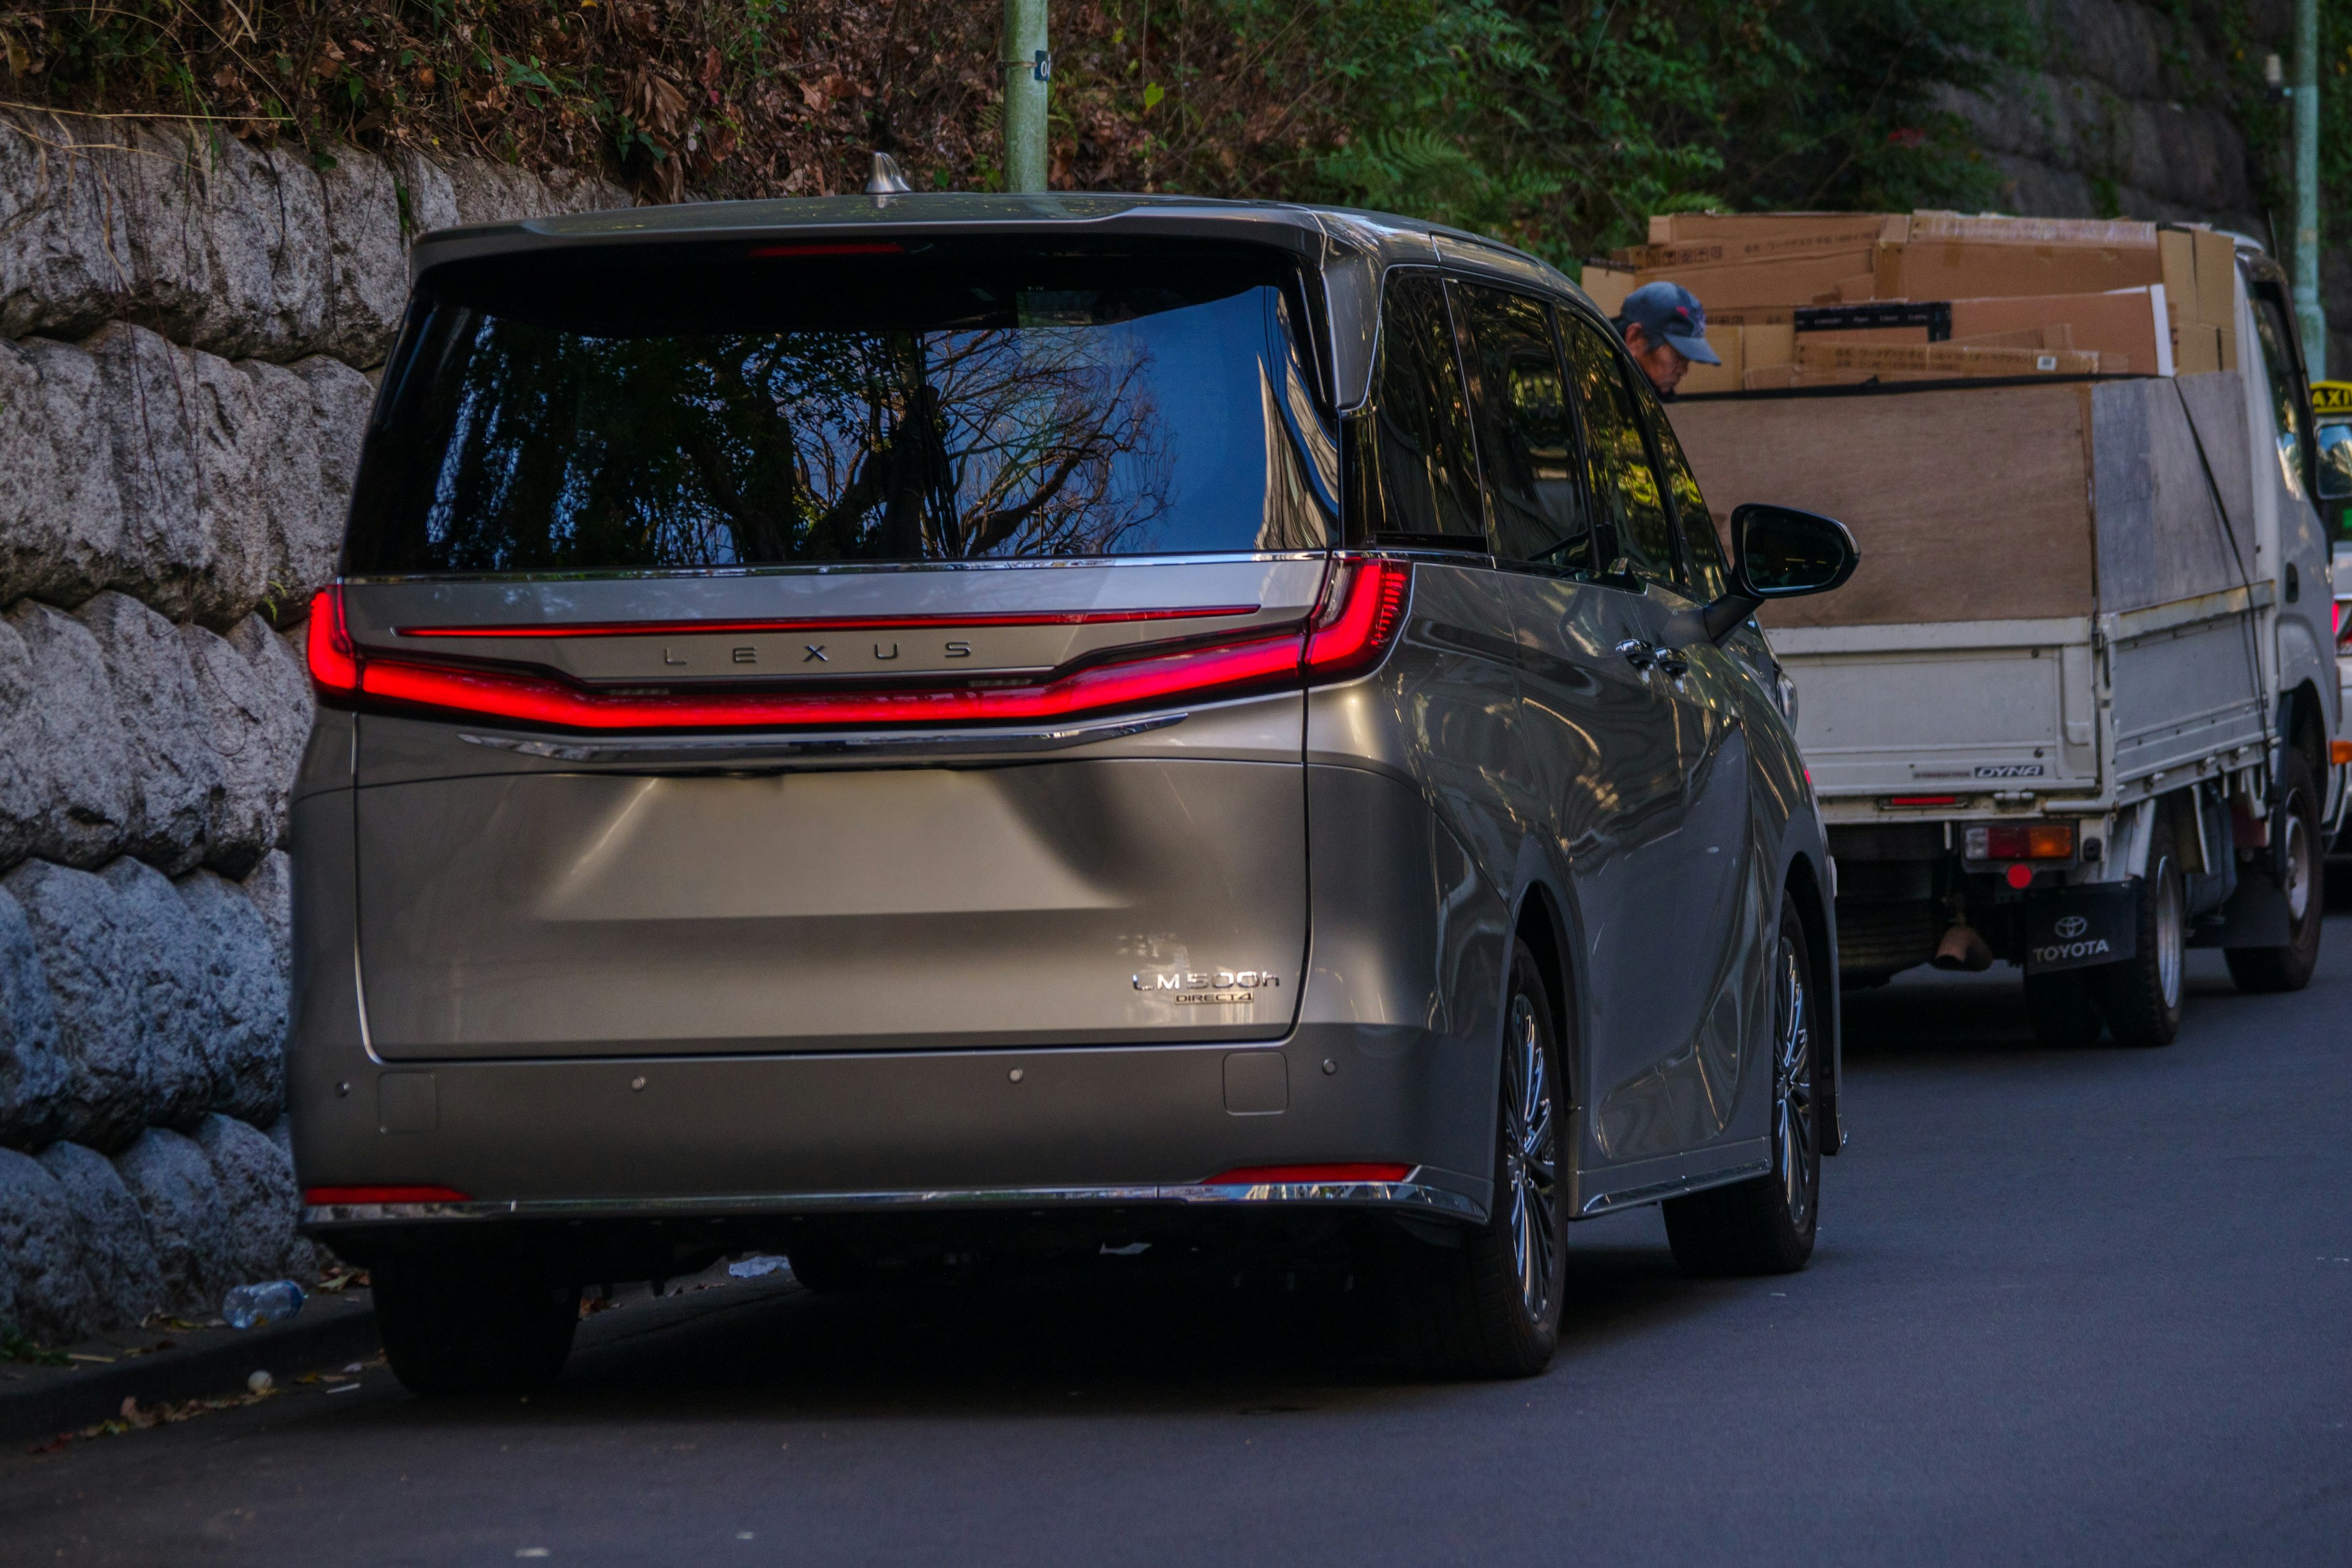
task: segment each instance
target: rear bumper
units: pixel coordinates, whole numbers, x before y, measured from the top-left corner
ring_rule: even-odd
[[[632,1219],[963,1213],[1153,1205],[1390,1209],[1475,1225],[1486,1216],[1492,1184],[1471,1174],[1486,1162],[1492,1064],[1445,1036],[1420,1029],[1307,1023],[1280,1044],[540,1061],[378,1064],[362,1047],[298,1047],[291,1081],[298,1168],[304,1186],[440,1185],[468,1195],[466,1203],[313,1206],[304,1221],[315,1234],[438,1221]],[[1402,1163],[1405,1181],[1232,1184],[1208,1179],[1235,1167],[1341,1163]]]
[[[1200,1183],[1090,1187],[976,1188],[922,1191],[770,1193],[657,1198],[534,1198],[486,1201],[306,1205],[303,1228],[322,1237],[365,1226],[425,1222],[501,1220],[639,1220],[788,1217],[968,1210],[1023,1211],[1067,1205],[1130,1209],[1145,1205],[1247,1205],[1266,1207],[1291,1205],[1387,1209],[1476,1225],[1485,1221],[1486,1209],[1451,1173],[1416,1169],[1404,1181],[1241,1184]]]

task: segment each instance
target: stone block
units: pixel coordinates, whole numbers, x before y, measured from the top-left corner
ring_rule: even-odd
[[[285,645],[257,615],[232,628],[226,638],[194,625],[179,627],[221,787],[213,800],[205,832],[205,862],[236,878],[247,874],[281,837],[288,799],[307,736],[311,707],[306,675]]]
[[[17,1330],[44,1343],[70,1342],[98,1330],[105,1314],[100,1311],[84,1263],[79,1227],[74,1207],[56,1177],[37,1159],[11,1150],[0,1150],[0,1321],[12,1320]]]
[[[385,359],[404,313],[408,291],[407,249],[398,188],[391,164],[374,153],[342,147],[332,153],[332,165],[320,174],[326,218],[329,283],[325,330],[310,347],[352,365],[374,365]]]
[[[282,1114],[284,1097],[284,1047],[289,1018],[289,987],[280,951],[267,921],[240,885],[201,869],[178,882],[176,889],[192,922],[204,975],[204,1012],[200,1041],[212,1082],[211,1109],[257,1125],[267,1125]]]
[[[173,624],[139,601],[111,590],[95,596],[76,614],[98,641],[121,727],[133,797],[122,840],[123,848],[173,875],[191,868],[207,858],[208,834],[226,785],[186,645]]]
[[[291,901],[292,874],[289,856],[281,848],[268,853],[241,886],[267,927],[282,977],[290,975]]]
[[[168,616],[225,627],[249,614],[267,595],[273,556],[261,456],[274,437],[252,380],[218,356],[183,349],[143,327],[116,321],[83,341],[98,365],[100,395],[93,412],[107,426],[123,521],[122,542],[112,583]]]
[[[268,1135],[242,1121],[216,1114],[205,1119],[194,1136],[211,1164],[225,1205],[227,1277],[223,1287],[287,1277],[295,1248],[300,1202],[290,1159]]]
[[[0,333],[15,338],[37,331],[81,332],[96,326],[131,294],[131,209],[104,155],[80,147],[87,138],[73,122],[58,116],[16,115],[0,117],[0,228],[9,238],[0,248]]]
[[[192,1127],[227,1088],[216,1082],[215,1058],[224,1044],[216,1033],[224,1015],[214,972],[212,934],[200,925],[172,881],[151,866],[125,856],[99,873],[115,894],[117,982],[128,992],[141,1072],[140,1120],[152,1126]]]
[[[121,553],[123,524],[109,426],[92,416],[101,395],[97,363],[89,353],[69,343],[33,337],[17,342],[0,338],[0,471],[9,478],[0,493],[0,605],[31,594],[67,606],[79,604],[112,578]]]
[[[285,577],[293,591],[282,612],[269,617],[278,626],[288,626],[306,613],[309,595],[336,574],[362,442],[377,391],[369,377],[331,357],[316,356],[294,363],[289,368],[304,380],[310,392],[313,442],[319,466],[316,487],[318,510],[307,528],[287,535]]]
[[[226,1206],[220,1183],[201,1146],[185,1135],[161,1128],[149,1128],[112,1162],[143,1221],[154,1258],[156,1306],[181,1314],[215,1311],[235,1271]]]
[[[287,1256],[286,1277],[307,1282],[315,1279],[332,1255],[323,1247],[298,1235],[291,1243]],[[293,1163],[290,1119],[282,1116],[266,1130],[266,1134],[285,1158],[287,1171],[295,1182],[298,1202],[299,1198],[299,1174]]]
[[[119,854],[129,838],[138,804],[129,746],[100,643],[87,624],[46,605],[26,599],[0,617],[0,862],[35,856],[82,868],[101,864]]]
[[[19,903],[0,888],[0,1147],[36,1149],[57,1135],[58,1112],[69,1076],[66,1058],[60,1055],[57,1017],[33,931]]]
[[[37,1161],[55,1179],[73,1215],[95,1329],[135,1323],[162,1305],[158,1260],[141,1209],[115,1166],[96,1152],[79,1143],[60,1142],[48,1146]]]
[[[135,985],[130,982],[136,958],[128,952],[120,901],[113,885],[99,875],[33,859],[18,866],[0,881],[23,911],[48,989],[57,1027],[57,1050],[66,1068],[64,1080],[54,1099],[53,1133],[111,1151],[128,1144],[145,1123],[147,1108],[158,1100],[143,1054]]]

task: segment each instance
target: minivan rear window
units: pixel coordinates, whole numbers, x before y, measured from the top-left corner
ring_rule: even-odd
[[[724,253],[643,247],[450,264],[425,274],[391,363],[363,452],[342,568],[353,577],[698,570],[801,563],[1214,552],[1324,548],[1336,529],[1336,447],[1307,370],[1296,272],[1274,252],[1161,245],[1143,254],[914,241],[741,244]]]

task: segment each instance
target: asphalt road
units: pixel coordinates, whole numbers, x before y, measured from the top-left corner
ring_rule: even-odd
[[[861,1300],[815,1299],[793,1287],[713,1292],[601,1316],[561,1384],[524,1402],[420,1403],[374,1372],[351,1394],[299,1389],[252,1407],[31,1457],[0,1455],[0,1561],[155,1563],[1325,1563],[2346,1564],[2352,1547],[2352,920],[2335,918],[2315,985],[2295,997],[2237,997],[2215,954],[2193,955],[2191,1011],[2180,1042],[2163,1052],[2033,1049],[2009,972],[1962,979],[1920,974],[1855,1002],[1848,1036],[1853,1146],[1829,1168],[1821,1248],[1810,1271],[1787,1279],[1694,1283],[1676,1276],[1654,1211],[1578,1227],[1564,1352],[1546,1377],[1503,1385],[1413,1385],[1384,1372],[1342,1299],[1170,1276],[1141,1259],[1110,1259],[1074,1279]]]

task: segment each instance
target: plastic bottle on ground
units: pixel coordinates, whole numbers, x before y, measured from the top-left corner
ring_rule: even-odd
[[[299,1284],[288,1279],[238,1286],[227,1292],[221,1309],[223,1318],[233,1327],[240,1330],[289,1319],[300,1310],[308,1296]]]

